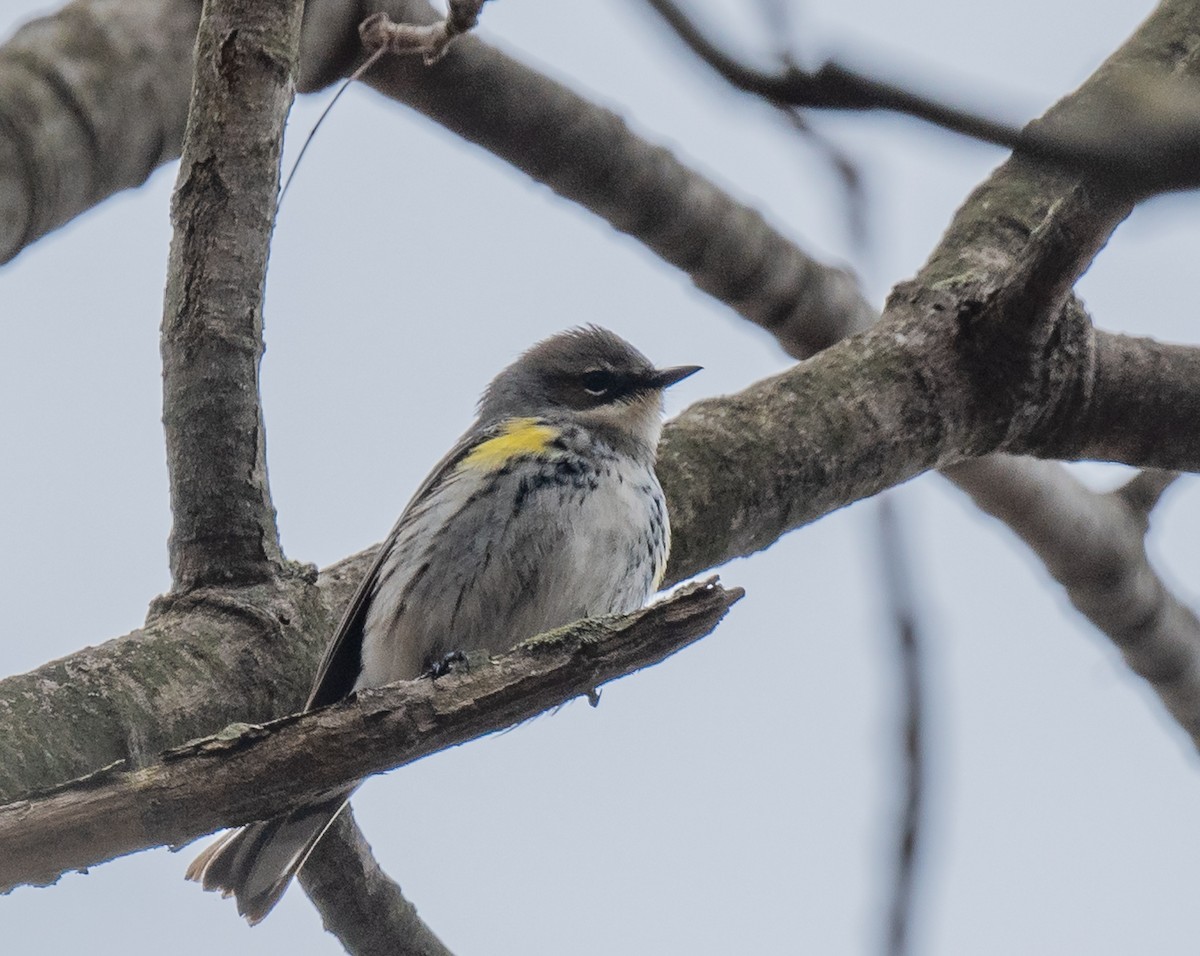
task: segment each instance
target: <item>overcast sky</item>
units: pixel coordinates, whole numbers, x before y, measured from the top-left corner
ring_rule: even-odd
[[[608,687],[597,710],[577,701],[559,713],[369,782],[354,800],[360,822],[383,864],[457,956],[782,953],[865,954],[877,948],[891,859],[897,749],[890,640],[881,611],[871,502],[841,511],[720,572],[749,593],[715,634],[661,666]],[[658,363],[706,366],[669,394],[669,409],[740,388],[786,365],[772,342],[626,237],[420,117],[363,89],[345,96],[312,145],[277,225],[268,283],[264,393],[273,492],[288,556],[323,566],[382,538],[420,479],[466,426],[485,382],[529,343],[570,325],[596,321],[627,337]],[[1190,744],[1019,544],[934,475],[900,491],[931,653],[931,813],[917,952],[932,954],[1189,954],[1200,946],[1200,767]],[[161,430],[158,337],[174,164],[37,244],[0,271],[5,346],[0,351],[0,602],[6,610],[0,674],[16,673],[138,627],[150,598],[167,588],[168,497]],[[859,268],[873,301],[918,268],[967,193],[1003,155],[906,120],[879,116],[818,117],[813,123],[860,164],[869,200],[870,252],[854,250],[836,177],[767,110],[727,90],[692,63],[634,0],[500,0],[485,7],[481,35],[617,110],[816,252]],[[1087,76],[1152,7],[1146,0],[1016,0],[991,4],[930,0],[816,0],[794,8],[797,55],[806,61],[835,52],[857,65],[1019,121],[1037,114]],[[229,903],[181,879],[197,847],[145,853],[0,899],[3,951],[24,954],[317,954],[342,952],[297,888],[261,926],[248,930]],[[1200,203],[1188,196],[1154,202],[1123,225],[1079,288],[1103,328],[1193,342]],[[1199,603],[1200,493],[1185,480],[1155,513],[1152,555],[1181,596]],[[328,98],[299,102],[289,127],[289,157]],[[9,0],[0,12],[4,35],[48,4]],[[759,34],[711,5],[712,17],[752,48]],[[1119,470],[1094,467],[1088,477],[1112,484]]]

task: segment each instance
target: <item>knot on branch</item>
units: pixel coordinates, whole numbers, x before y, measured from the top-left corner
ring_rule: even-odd
[[[894,292],[887,311],[896,317],[898,334],[925,357],[921,375],[924,388],[943,409],[947,430],[962,429],[960,446],[971,456],[1000,451],[1027,453],[1054,446],[1089,401],[1095,378],[1095,337],[1089,318],[1076,298],[1070,296],[1059,306],[1032,315],[1028,299],[1006,294],[1006,290],[971,273],[929,286],[906,282]]]

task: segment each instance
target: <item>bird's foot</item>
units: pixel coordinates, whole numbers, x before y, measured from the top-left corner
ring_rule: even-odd
[[[486,663],[491,657],[486,652],[477,650],[469,652],[461,650],[455,650],[447,653],[438,660],[431,662],[425,675],[431,679],[441,678],[456,673],[468,673],[474,668]]]

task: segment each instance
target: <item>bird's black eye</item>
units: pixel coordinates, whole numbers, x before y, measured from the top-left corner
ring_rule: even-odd
[[[582,387],[589,395],[600,397],[612,392],[617,384],[616,376],[612,372],[601,369],[593,369],[584,373],[581,378]]]

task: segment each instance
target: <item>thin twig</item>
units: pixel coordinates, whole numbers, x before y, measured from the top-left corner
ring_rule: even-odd
[[[383,49],[397,55],[421,54],[427,67],[435,64],[445,55],[454,39],[474,28],[485,0],[450,0],[447,17],[431,24],[395,23],[386,12],[377,12],[363,20],[359,28],[360,37],[365,48],[369,50]]]
[[[903,805],[900,813],[895,866],[884,951],[889,956],[906,956],[912,949],[912,930],[919,886],[922,825],[926,784],[924,726],[925,701],[923,651],[915,604],[914,589],[909,571],[911,559],[902,533],[893,492],[880,496],[878,511],[879,544],[883,562],[884,591],[896,638],[902,735],[902,775]]]
[[[1128,508],[1147,517],[1158,503],[1165,491],[1181,477],[1180,472],[1150,468],[1139,471],[1133,478],[1112,493],[1121,499]]]
[[[348,77],[344,80],[333,97],[323,110],[307,135],[287,177],[277,203],[276,214],[278,216],[289,188],[306,153],[318,130],[339,100],[352,83],[360,79],[386,52],[385,47],[379,47]]]
[[[430,67],[444,57],[454,39],[476,26],[481,9],[486,0],[450,0],[448,16],[432,25],[398,24],[392,21],[386,12],[375,12],[359,23],[360,40],[370,53],[366,60],[348,77],[344,80],[309,132],[287,178],[278,200],[277,213],[305,154],[317,131],[348,87],[363,76],[385,54],[422,54],[425,64]]]
[[[1094,121],[1063,127],[1039,121],[1023,128],[965,110],[856,72],[836,62],[827,62],[814,71],[801,69],[790,59],[779,72],[769,73],[749,67],[717,47],[673,0],[645,0],[694,53],[734,87],[783,107],[852,110],[885,110],[907,115],[971,138],[1004,147],[1030,157],[1087,172],[1132,193],[1145,195],[1200,186],[1200,123],[1196,118],[1200,96],[1195,86],[1169,79],[1159,82],[1141,76],[1095,110]]]

